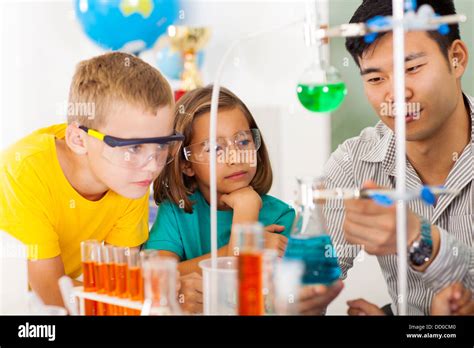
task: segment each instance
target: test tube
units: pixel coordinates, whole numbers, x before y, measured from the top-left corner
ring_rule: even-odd
[[[89,240],[81,242],[81,255],[83,270],[83,274],[84,292],[93,292],[97,291],[97,288],[95,272],[95,266],[98,262],[99,250],[100,245],[98,241],[94,240]],[[97,315],[97,302],[95,301],[85,299],[84,302],[85,311],[85,315]]]
[[[101,248],[101,254],[104,268],[102,274],[104,278],[104,289],[106,294],[110,296],[114,296],[116,287],[115,272],[115,263],[114,246],[110,245],[103,245]],[[106,315],[112,316],[116,314],[116,306],[110,304],[106,304]]]
[[[238,311],[239,315],[264,315],[263,282],[263,226],[259,223],[252,223],[250,224],[239,224],[234,226],[234,232],[237,238],[238,264]]]
[[[140,252],[140,261],[142,269],[142,273],[144,280],[144,309],[142,307],[142,311],[146,312],[145,314],[141,313],[141,315],[150,315],[151,306],[154,300],[152,295],[151,282],[151,270],[150,265],[154,262],[159,262],[159,251],[152,249],[145,249]],[[155,259],[157,261],[151,261]]]
[[[144,298],[144,284],[141,266],[141,257],[139,249],[131,249],[129,253],[128,262],[128,284],[129,294],[132,301],[138,301],[142,302]],[[140,310],[130,310],[128,314],[135,315],[140,315]]]
[[[114,247],[115,263],[115,277],[116,281],[115,296],[122,298],[127,298],[128,296],[127,280],[128,266],[128,256],[130,251],[128,247]],[[117,315],[124,315],[126,311],[124,307],[117,307]]]
[[[264,249],[263,254],[263,292],[264,302],[265,314],[275,314],[275,308],[274,297],[275,293],[274,284],[275,268],[278,261],[278,252],[273,249]]]
[[[98,294],[106,294],[105,287],[105,276],[104,274],[106,265],[104,262],[103,256],[102,245],[99,245],[98,250],[98,254],[97,261],[94,266],[95,270],[94,274],[95,278],[96,290]],[[107,315],[106,310],[106,304],[102,302],[97,301],[97,315],[102,316]]]

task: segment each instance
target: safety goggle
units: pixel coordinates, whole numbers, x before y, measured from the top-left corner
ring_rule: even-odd
[[[88,135],[104,142],[108,146],[104,146],[102,155],[113,164],[127,168],[141,168],[151,161],[156,159],[158,166],[163,166],[171,162],[177,153],[184,139],[183,135],[176,132],[170,136],[147,138],[137,138],[125,139],[106,135],[96,130],[83,126],[78,127],[85,131]]]
[[[251,129],[237,132],[232,137],[226,138],[221,137],[216,139],[216,157],[218,163],[227,163],[231,162],[238,163],[256,163],[257,152],[261,145],[261,136],[258,129]],[[182,149],[186,160],[190,162],[204,164],[210,163],[210,141],[208,140],[202,142],[189,145]]]

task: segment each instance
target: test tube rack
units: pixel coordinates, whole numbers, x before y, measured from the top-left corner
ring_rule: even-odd
[[[144,304],[138,301],[133,301],[129,299],[121,298],[114,297],[106,294],[101,294],[94,292],[86,292],[82,286],[77,286],[72,289],[70,296],[74,298],[78,302],[79,306],[79,315],[85,315],[85,300],[90,300],[121,307],[129,309],[137,310],[142,311]]]

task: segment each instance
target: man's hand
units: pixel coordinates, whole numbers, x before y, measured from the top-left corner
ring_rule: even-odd
[[[354,300],[350,300],[346,302],[349,306],[347,313],[351,316],[365,316],[363,315],[380,316],[385,315],[382,309],[378,307],[378,306],[363,299],[358,299]]]
[[[299,313],[303,315],[322,315],[328,305],[336,298],[343,288],[343,284],[342,280],[339,280],[330,286],[318,285],[305,286],[301,289],[300,293],[299,304]]]
[[[265,242],[265,249],[272,249],[277,251],[279,257],[283,257],[285,252],[288,240],[286,236],[280,234],[284,231],[285,227],[280,225],[272,224],[264,228],[265,232],[264,234]]]
[[[396,253],[396,209],[395,205],[387,207],[382,206],[369,199],[362,199],[358,200],[346,200],[345,205],[346,213],[343,227],[346,240],[350,243],[356,245],[363,245],[367,253],[374,255],[387,255]],[[407,221],[408,219],[408,236],[407,240],[409,245],[415,240],[420,231],[420,223],[416,214],[408,210]],[[375,183],[369,181],[364,183],[363,187],[372,189],[379,188]]]
[[[191,273],[180,277],[180,283],[178,293],[178,303],[180,304],[183,311],[190,314],[201,314],[203,311],[203,295],[202,280],[202,276],[197,273]]]
[[[464,287],[461,283],[455,283],[445,288],[436,294],[433,299],[431,309],[431,315],[474,315],[474,300],[472,297],[472,292]]]

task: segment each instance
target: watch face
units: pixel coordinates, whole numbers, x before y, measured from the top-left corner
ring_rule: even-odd
[[[416,241],[410,251],[410,255],[409,258],[411,263],[416,266],[420,266],[429,261],[432,253],[432,245],[426,242],[422,239],[418,244]]]
[[[413,253],[415,254],[410,255],[410,260],[412,264],[416,266],[420,266],[424,264],[427,260],[424,256],[417,253]]]

